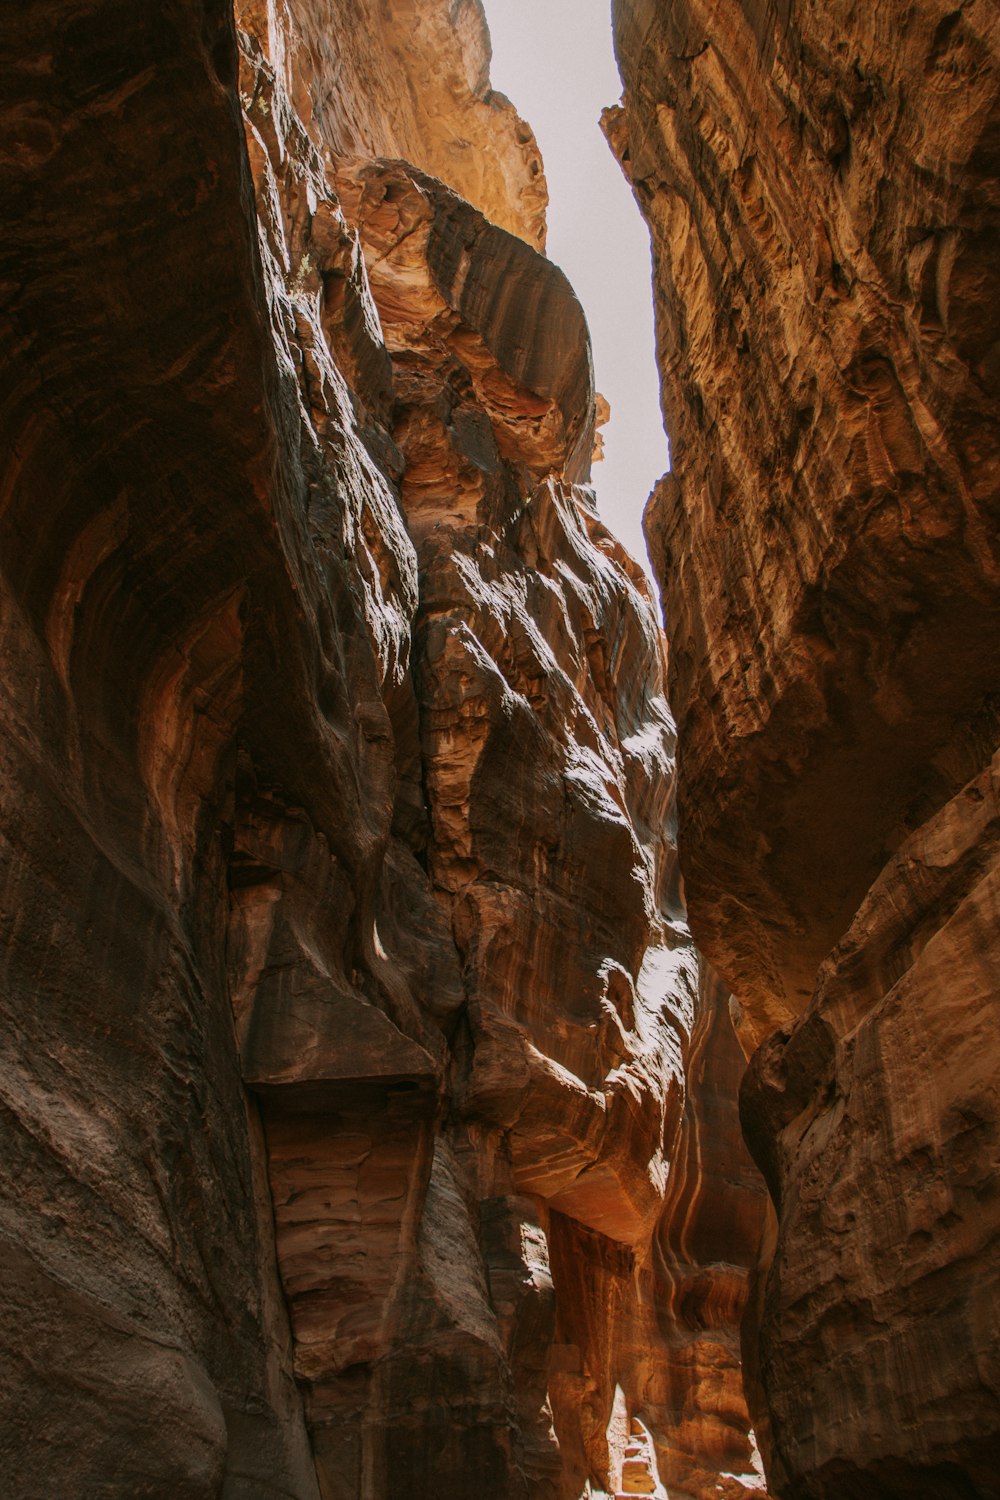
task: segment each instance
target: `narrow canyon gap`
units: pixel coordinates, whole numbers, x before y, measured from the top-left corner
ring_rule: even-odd
[[[546,182],[532,128],[489,85],[489,40],[479,0],[274,0],[26,0],[0,18],[2,427],[0,521],[1,943],[0,1462],[15,1500],[579,1500],[584,1495],[812,1499],[997,1496],[997,786],[997,245],[999,19],[991,3],[884,5],[874,20],[846,4],[616,0],[612,24],[626,92],[604,127],[653,234],[659,359],[675,457],[646,517],[667,623],[668,651],[642,573],[597,517],[589,481],[597,412],[586,322],[568,280],[544,257]]]
[[[648,494],[670,463],[660,407],[660,385],[655,356],[649,232],[601,129],[602,111],[621,96],[621,85],[614,53],[609,0],[483,0],[491,37],[491,83],[510,98],[532,126],[541,150],[549,196],[545,253],[567,274],[584,308],[591,335],[597,389],[607,400],[611,415],[600,430],[603,453],[592,473],[601,517],[631,553],[649,569],[641,519]]]

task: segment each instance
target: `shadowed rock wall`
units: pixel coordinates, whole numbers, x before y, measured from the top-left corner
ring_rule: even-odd
[[[660,365],[674,463],[647,510],[647,530],[662,585],[679,740],[679,845],[693,932],[734,993],[740,1034],[752,1061],[741,1101],[747,1138],[768,1179],[777,1214],[747,1340],[756,1413],[774,1489],[786,1497],[993,1496],[998,1493],[997,1237],[1000,1232],[997,982],[1000,965],[994,772],[1000,668],[996,644],[1000,610],[997,247],[1000,224],[1000,20],[984,1],[879,5],[616,0],[613,13],[626,96],[605,127],[653,232]]]
[[[713,1494],[721,1465],[754,1479],[734,1338],[761,1195],[743,1158],[731,1178],[734,1218],[719,1233],[698,1208],[736,1149],[733,1099],[704,1124],[696,1103],[714,1069],[730,1076],[735,1040],[687,933],[673,842],[673,726],[664,700],[664,649],[642,576],[597,519],[588,482],[596,410],[585,320],[564,277],[539,255],[545,191],[531,134],[490,87],[479,5],[252,4],[29,0],[0,20],[2,420],[0,539],[3,849],[2,1458],[6,1489],[21,1500],[469,1497],[566,1497],[667,1479]]]

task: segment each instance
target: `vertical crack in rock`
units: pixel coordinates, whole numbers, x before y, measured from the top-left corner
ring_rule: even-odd
[[[745,1340],[758,1430],[775,1491],[788,1496],[992,1496],[1000,1437],[998,1120],[996,767],[1000,605],[997,248],[1000,225],[1000,19],[990,3],[845,4],[616,0],[613,19],[626,94],[604,126],[652,231],[660,365],[674,464],[649,503],[646,525],[663,592],[680,750],[679,847],[694,934],[734,994],[740,1036],[751,1061],[741,1100],[745,1132],[775,1201]]]

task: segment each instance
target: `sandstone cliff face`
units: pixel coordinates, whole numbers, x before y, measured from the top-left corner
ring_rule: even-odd
[[[863,901],[853,924],[820,971],[815,997],[803,1021],[765,1041],[751,1063],[742,1101],[748,1138],[773,1187],[779,1211],[777,1240],[760,1310],[760,1352],[754,1379],[770,1413],[775,1481],[791,1493],[900,1495],[989,1496],[997,1492],[998,1365],[997,1006],[998,829],[996,760],[899,849]]]
[[[456,0],[449,4],[419,0],[355,0],[348,11],[341,0],[235,0],[237,23],[269,62],[286,106],[316,143],[340,159],[381,157],[405,160],[447,183],[495,223],[543,249],[547,192],[540,156],[532,130],[503,95],[491,90],[489,78],[489,39],[481,0]]]
[[[479,5],[378,6],[180,1],[168,8],[31,0],[0,22],[4,198],[11,220],[0,263],[4,341],[2,535],[3,726],[3,1458],[7,1487],[22,1499],[68,1497],[562,1497],[652,1489],[655,1475],[713,1494],[723,1465],[754,1480],[734,1339],[760,1196],[734,1152],[734,1036],[686,931],[673,840],[673,727],[665,704],[663,646],[641,575],[598,521],[587,482],[596,408],[585,322],[565,278],[539,255],[545,192],[531,133],[489,88]],[[733,1216],[720,1234],[703,1203],[727,1173]],[[704,1117],[696,1100],[721,1068],[730,1105]]]
[[[777,1216],[748,1339],[756,1413],[779,1494],[809,1496],[996,1495],[998,1166],[996,825],[989,765],[997,742],[1000,424],[996,284],[1000,30],[995,6],[811,4],[618,0],[613,11],[626,95],[606,127],[651,227],[656,265],[658,344],[674,464],[649,507],[647,528],[663,587],[679,745],[679,845],[694,934],[736,995],[740,1035],[754,1058],[742,1101],[747,1136],[769,1180]]]

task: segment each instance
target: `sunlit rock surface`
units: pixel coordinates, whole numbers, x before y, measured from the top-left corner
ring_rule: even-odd
[[[583,315],[563,275],[540,256],[545,189],[531,132],[490,88],[479,5],[242,4],[27,0],[0,20],[3,365],[0,529],[3,863],[1,1445],[5,1491],[21,1499],[388,1500],[406,1496],[573,1500],[587,1491],[740,1493],[754,1475],[734,1338],[762,1196],[735,1133],[735,1043],[724,993],[699,966],[686,925],[673,839],[673,726],[666,707],[664,646],[642,575],[597,519],[588,479],[598,410]],[[719,1183],[729,1195],[721,1223],[708,1204]]]
[[[547,193],[541,159],[532,130],[503,95],[491,89],[489,77],[490,48],[482,0],[391,0],[353,0],[348,7],[343,0],[235,0],[237,23],[262,51],[277,79],[286,104],[316,142],[341,158],[399,158],[446,182],[493,221],[540,249],[544,246]]]
[[[996,823],[988,767],[997,743],[1000,602],[997,242],[1000,228],[1000,17],[987,2],[878,5],[616,0],[613,18],[626,95],[604,122],[653,232],[660,363],[674,466],[648,508],[647,528],[663,591],[679,742],[679,848],[694,935],[735,995],[740,1035],[753,1060],[742,1100],[747,1136],[771,1186],[778,1216],[746,1340],[760,1436],[778,1492],[799,1497],[995,1495],[1000,1385],[997,1362],[998,1102]]]

